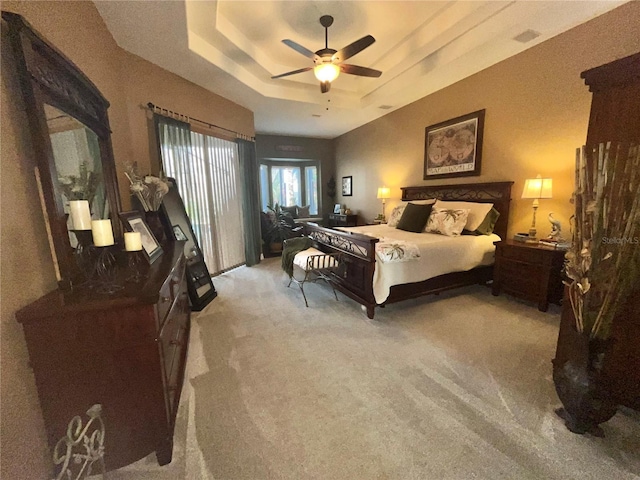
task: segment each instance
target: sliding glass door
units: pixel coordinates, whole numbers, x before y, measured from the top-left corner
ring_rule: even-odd
[[[192,221],[194,232],[200,244],[209,271],[213,274],[219,273],[243,264],[245,260],[242,201],[240,179],[240,172],[237,143],[192,131],[187,132],[188,138],[176,146],[170,131],[168,130],[160,135],[160,146],[164,170],[167,176],[175,178],[189,217]],[[181,155],[174,155],[178,147]],[[171,125],[161,127],[171,129]]]

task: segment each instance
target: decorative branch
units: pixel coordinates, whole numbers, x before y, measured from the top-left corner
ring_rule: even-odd
[[[573,199],[575,206],[573,244],[566,256],[566,272],[571,281],[569,285],[569,296],[578,331],[587,334],[591,338],[605,339],[610,335],[612,323],[622,303],[640,279],[640,149],[637,145],[607,144],[588,150],[584,147],[576,151],[576,189]]]

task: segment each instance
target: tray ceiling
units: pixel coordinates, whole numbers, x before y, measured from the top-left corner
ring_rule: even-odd
[[[171,1],[95,1],[96,6],[117,43],[124,49],[254,111],[256,132],[262,133],[333,138],[460,80],[620,5],[626,1],[290,1],[180,0]],[[324,30],[318,19],[327,13],[336,19],[329,29],[329,47],[337,50],[368,34],[375,36],[375,43],[346,62],[383,71],[381,78],[368,78],[342,74],[333,82],[330,93],[322,94],[312,71],[273,80],[270,76],[313,65],[312,61],[283,44],[282,39],[289,38],[313,51],[324,48]]]

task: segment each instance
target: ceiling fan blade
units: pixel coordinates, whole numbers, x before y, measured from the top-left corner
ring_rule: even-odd
[[[271,79],[275,79],[287,76],[305,72],[313,69],[313,67],[306,67],[304,68],[288,72],[274,76],[271,77]]]
[[[381,71],[365,67],[353,65],[343,64],[339,65],[341,72],[349,74],[368,77],[376,77],[374,78],[380,77],[382,73]]]
[[[299,53],[315,61],[318,56],[313,52],[294,41],[289,39],[283,39],[282,42]]]
[[[363,50],[375,42],[375,38],[371,35],[367,35],[343,48],[335,53],[332,57],[332,61],[337,62],[342,62],[355,55]]]
[[[321,93],[325,93],[329,92],[331,85],[331,83],[327,81],[325,82],[320,82]]]

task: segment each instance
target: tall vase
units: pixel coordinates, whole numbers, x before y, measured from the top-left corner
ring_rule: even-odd
[[[566,427],[572,432],[579,434],[589,433],[596,436],[605,436],[599,425],[607,421],[614,416],[617,410],[617,403],[611,392],[606,375],[603,371],[606,357],[611,354],[612,341],[592,339],[576,330],[573,312],[566,297],[565,298],[556,353],[553,363],[553,378],[557,394],[564,407],[555,411],[564,420]]]
[[[158,241],[159,243],[163,243],[166,239],[164,227],[162,221],[160,217],[159,211],[146,211],[145,214],[146,223],[147,223],[151,231]]]

